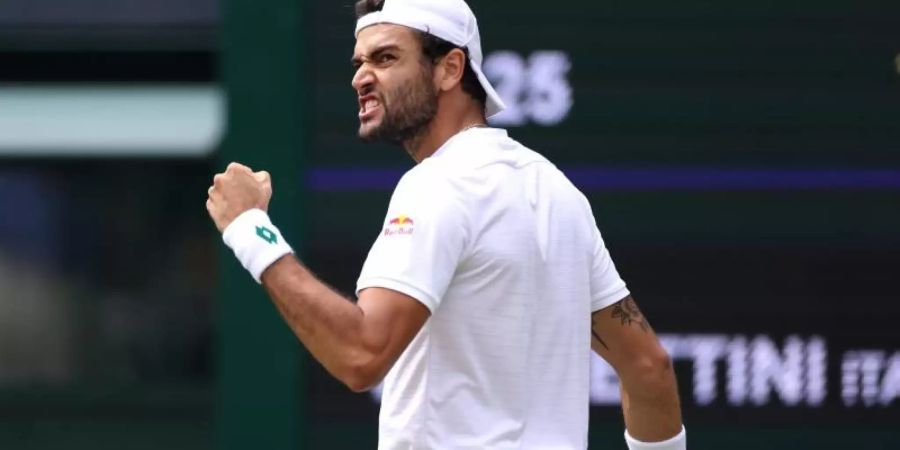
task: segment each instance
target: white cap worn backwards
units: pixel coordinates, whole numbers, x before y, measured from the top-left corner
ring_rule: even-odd
[[[487,95],[485,110],[486,116],[491,117],[506,108],[502,100],[482,71],[483,56],[477,21],[469,6],[462,0],[385,0],[381,11],[372,12],[360,18],[357,23],[355,33],[356,37],[362,29],[375,24],[386,23],[406,26],[432,35],[468,50],[470,64]]]

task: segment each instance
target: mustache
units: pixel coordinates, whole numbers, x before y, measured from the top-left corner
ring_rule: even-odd
[[[377,91],[373,88],[369,89],[360,90],[357,92],[358,96],[358,99],[368,95],[374,96],[382,107],[387,107],[387,101],[383,93]]]
[[[375,95],[379,100],[383,98],[382,93],[377,91],[374,86],[367,86],[357,91],[357,96],[362,97],[368,95]]]

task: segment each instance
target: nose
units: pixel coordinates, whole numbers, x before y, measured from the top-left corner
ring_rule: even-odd
[[[363,94],[370,90],[372,85],[374,84],[374,75],[371,69],[364,62],[357,70],[352,79],[351,84],[355,91],[359,94]]]

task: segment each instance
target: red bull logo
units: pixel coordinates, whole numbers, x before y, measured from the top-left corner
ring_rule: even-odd
[[[414,220],[410,218],[407,216],[402,215],[398,217],[393,219],[389,220],[389,225],[401,225],[399,226],[407,225],[411,226],[414,225]]]
[[[413,233],[414,220],[408,216],[400,215],[400,216],[390,219],[384,231],[384,235],[388,236],[395,235],[409,235]]]

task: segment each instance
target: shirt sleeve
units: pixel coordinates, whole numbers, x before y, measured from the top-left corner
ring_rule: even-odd
[[[433,313],[440,303],[463,256],[468,240],[468,221],[462,204],[445,180],[427,173],[420,173],[415,176],[406,175],[399,183],[391,200],[382,230],[372,247],[364,264],[357,284],[356,295],[366,288],[375,287],[388,288],[411,296],[423,304]]]
[[[592,313],[605,308],[621,300],[630,294],[625,283],[620,276],[605,245],[599,230],[595,224],[593,236],[594,245],[591,280]]]

